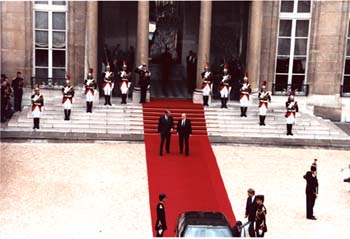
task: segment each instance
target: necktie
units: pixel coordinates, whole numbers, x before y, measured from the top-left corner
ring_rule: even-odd
[[[182,120],[182,126],[186,125],[185,124],[185,120]]]

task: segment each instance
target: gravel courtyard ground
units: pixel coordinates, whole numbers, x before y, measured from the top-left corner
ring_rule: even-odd
[[[148,186],[144,144],[133,144],[124,142],[88,144],[77,143],[69,144],[62,143],[58,144],[35,141],[35,143],[1,143],[0,180],[0,237],[9,239],[16,238],[116,238],[122,235],[131,235],[144,238],[152,236],[148,196]],[[254,188],[258,194],[264,194],[267,211],[267,221],[268,231],[265,237],[274,238],[298,238],[332,236],[342,237],[350,232],[349,226],[350,216],[350,185],[342,181],[340,169],[350,164],[350,151],[341,150],[261,147],[214,145],[213,147],[236,218],[244,222],[244,208],[247,195],[246,190],[250,187]],[[309,168],[314,158],[318,158],[318,175],[320,187],[320,193],[315,205],[315,213],[318,221],[305,220],[305,181],[302,177]],[[167,203],[175,203],[169,199]]]

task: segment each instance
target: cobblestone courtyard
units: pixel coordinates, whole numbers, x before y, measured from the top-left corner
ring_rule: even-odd
[[[2,238],[115,238],[121,235],[132,235],[140,237],[152,237],[149,207],[147,175],[144,144],[116,143],[74,144],[37,142],[33,144],[27,143],[1,143],[0,182],[0,233]],[[350,164],[350,152],[342,150],[287,148],[217,145],[213,147],[236,218],[245,222],[244,215],[247,188],[252,187],[259,194],[264,194],[267,211],[267,237],[297,238],[332,236],[341,237],[349,233],[350,209],[350,185],[342,181],[340,169]],[[318,158],[318,174],[320,190],[314,211],[318,221],[305,220],[305,181],[302,177],[309,168],[314,158]],[[168,199],[167,204],[176,203]]]

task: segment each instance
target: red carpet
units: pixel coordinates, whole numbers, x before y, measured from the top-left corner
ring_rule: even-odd
[[[156,218],[156,206],[158,202],[158,196],[160,192],[165,192],[168,197],[165,205],[166,211],[166,216],[168,229],[164,235],[170,237],[175,235],[174,232],[178,215],[185,211],[219,211],[224,213],[231,225],[235,223],[235,219],[230,202],[221,177],[219,169],[206,132],[204,112],[202,106],[193,104],[189,101],[175,100],[161,100],[148,103],[143,106],[144,116],[145,138],[147,165],[150,197],[150,207],[152,219],[152,229],[155,235],[154,227]],[[160,136],[156,133],[157,125],[159,116],[163,114],[164,109],[170,109],[174,118],[174,124],[179,119],[182,112],[186,113],[189,119],[191,119],[194,129],[193,134],[190,139],[190,156],[187,157],[179,153],[178,136],[173,134],[171,138],[170,154],[164,154],[160,158],[159,153]]]

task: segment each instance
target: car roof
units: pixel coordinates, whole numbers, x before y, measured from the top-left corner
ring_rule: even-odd
[[[188,211],[190,212],[185,212],[180,215],[180,217],[183,217],[186,224],[189,225],[203,225],[222,226],[230,226],[226,218],[223,213],[219,212],[215,212],[195,211]]]

